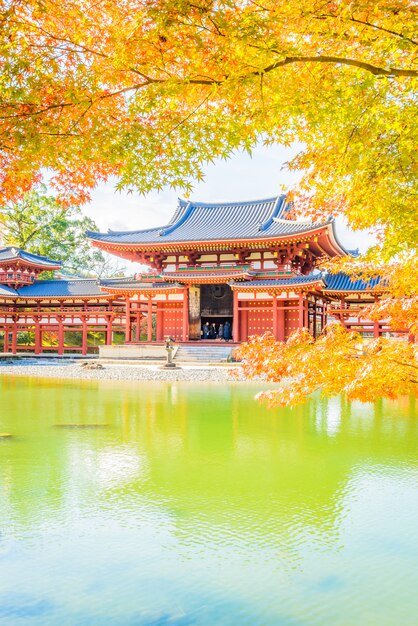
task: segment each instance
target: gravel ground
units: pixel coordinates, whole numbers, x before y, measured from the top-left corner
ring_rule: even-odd
[[[239,366],[222,367],[203,365],[182,365],[181,369],[171,370],[162,370],[159,365],[143,364],[128,365],[118,364],[105,364],[102,369],[95,370],[83,368],[79,362],[61,362],[52,364],[47,362],[35,362],[28,360],[26,361],[17,361],[12,364],[7,362],[0,362],[0,375],[6,375],[66,379],[134,381],[138,380],[159,381],[191,381],[195,382],[206,381],[230,381],[243,380]],[[236,372],[235,376],[232,372]]]

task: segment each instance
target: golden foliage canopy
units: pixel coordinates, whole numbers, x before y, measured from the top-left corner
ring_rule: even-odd
[[[292,406],[304,402],[307,396],[319,389],[326,397],[344,393],[349,400],[372,401],[381,397],[392,399],[408,393],[417,393],[418,385],[418,345],[405,341],[397,341],[381,338],[373,340],[364,340],[359,333],[346,330],[339,322],[328,326],[325,332],[315,342],[307,330],[298,330],[290,336],[286,343],[276,341],[270,333],[253,337],[236,351],[238,357],[242,358],[244,374],[249,378],[261,378],[269,382],[280,383],[274,390],[260,393],[258,397],[270,406]]]
[[[290,166],[306,172],[299,190],[299,202],[308,197],[310,210],[319,213],[345,211],[353,228],[380,227],[392,255],[417,242],[416,185],[416,162],[417,6],[413,0],[343,0],[335,1],[303,0],[77,0],[0,0],[1,14],[0,62],[2,67],[0,82],[0,172],[3,201],[14,199],[37,180],[45,168],[52,172],[54,185],[80,202],[97,183],[115,174],[121,187],[144,192],[169,184],[189,191],[193,180],[202,176],[205,164],[218,157],[228,157],[235,148],[250,149],[258,141],[303,145]]]

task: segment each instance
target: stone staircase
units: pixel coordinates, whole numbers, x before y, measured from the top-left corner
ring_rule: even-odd
[[[178,363],[184,362],[185,363],[215,363],[226,362],[230,356],[232,351],[235,346],[226,344],[218,345],[206,345],[202,341],[195,345],[183,344],[179,346],[173,360]]]

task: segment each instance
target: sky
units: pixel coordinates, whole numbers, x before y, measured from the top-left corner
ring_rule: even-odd
[[[252,156],[237,152],[228,161],[218,160],[213,164],[207,166],[204,181],[196,184],[191,195],[192,200],[206,202],[241,201],[272,197],[283,192],[283,185],[289,187],[299,180],[299,174],[287,171],[286,164],[295,154],[294,150],[280,146],[259,146],[254,149]],[[92,194],[92,201],[83,207],[83,212],[95,220],[101,231],[114,230],[134,230],[165,225],[170,219],[176,207],[179,194],[172,190],[166,189],[159,193],[153,193],[143,196],[115,191],[115,180],[99,186]],[[359,248],[362,253],[374,242],[373,237],[364,231],[353,232],[348,229],[341,218],[337,218],[336,228],[339,240],[348,249]]]

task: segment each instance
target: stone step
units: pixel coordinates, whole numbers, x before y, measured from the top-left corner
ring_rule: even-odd
[[[233,347],[225,346],[209,346],[199,345],[197,346],[179,346],[175,356],[174,360],[178,362],[219,362],[226,361],[230,355]]]

